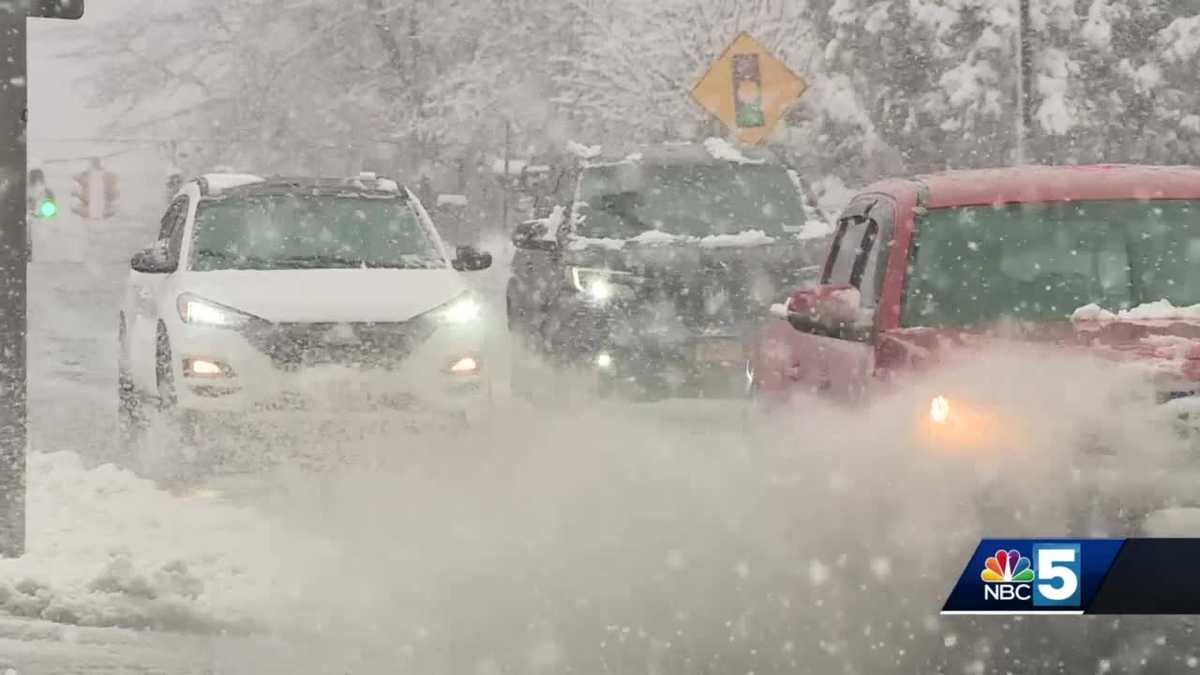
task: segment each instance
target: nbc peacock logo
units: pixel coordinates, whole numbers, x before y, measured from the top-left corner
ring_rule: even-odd
[[[1005,550],[1001,549],[986,559],[985,566],[980,575],[984,585],[984,598],[990,600],[1030,600],[1031,583],[1035,578],[1030,559],[1015,549]]]
[[[1008,550],[997,550],[994,555],[988,558],[985,563],[985,568],[981,573],[982,581],[996,583],[1002,582],[1017,583],[1028,583],[1034,580],[1034,573],[1031,567],[1030,559],[1021,555],[1015,548]]]

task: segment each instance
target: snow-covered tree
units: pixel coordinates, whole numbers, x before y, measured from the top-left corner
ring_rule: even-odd
[[[707,114],[688,97],[691,89],[739,32],[746,31],[798,71],[808,72],[822,49],[812,28],[811,11],[807,0],[661,0],[650,4],[639,0],[571,0],[571,5],[578,13],[578,45],[556,79],[556,101],[576,122],[576,127],[590,131],[591,140],[613,143],[692,139],[715,131]]]
[[[147,3],[86,51],[109,65],[95,89],[101,103],[125,104],[124,131],[198,142],[198,163],[242,164],[247,168],[333,173],[381,160],[409,174],[455,170],[465,182],[502,153],[507,122],[515,155],[554,154],[571,139],[607,145],[694,139],[721,131],[688,93],[737,32],[746,30],[807,79],[811,87],[772,139],[817,176],[834,174],[850,185],[894,173],[1010,163],[1015,156],[1017,107],[1016,3],[991,0],[577,0],[368,0],[322,1],[214,0],[205,3],[157,2]],[[1032,0],[1034,118],[1028,141],[1028,160],[1200,162],[1200,90],[1194,85],[1200,49],[1200,19],[1189,0]]]

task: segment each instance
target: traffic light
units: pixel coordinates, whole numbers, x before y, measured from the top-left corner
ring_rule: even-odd
[[[27,16],[34,17],[68,19],[80,19],[84,12],[84,0],[23,0],[29,5]]]
[[[738,54],[733,56],[733,83],[736,112],[736,124],[738,128],[752,128],[763,127],[765,123],[763,104],[761,74],[758,54]]]
[[[118,180],[116,174],[111,172],[106,171],[103,173],[104,191],[104,201],[103,218],[110,218],[117,213],[117,201],[119,197]]]
[[[118,179],[116,174],[93,165],[93,168],[76,174],[73,179],[72,195],[74,199],[72,211],[86,219],[105,219],[113,217],[117,212],[117,202],[119,198]],[[95,186],[91,181],[96,181]]]
[[[72,207],[72,211],[83,218],[89,218],[91,214],[90,208],[89,173],[85,171],[77,174],[73,177],[74,183],[72,190],[72,195],[75,201]]]
[[[46,197],[41,200],[37,207],[37,213],[40,218],[45,219],[51,219],[57,216],[58,212],[58,207],[55,199],[51,197]]]

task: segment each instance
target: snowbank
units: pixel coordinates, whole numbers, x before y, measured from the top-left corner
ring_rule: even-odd
[[[743,153],[730,143],[722,138],[710,137],[704,141],[704,145],[711,156],[715,159],[743,164],[762,164],[764,160],[757,160],[746,157]]]
[[[574,141],[569,141],[566,146],[567,152],[581,160],[590,160],[599,157],[602,153],[602,147],[599,145],[588,146]]]
[[[1143,304],[1128,310],[1124,310],[1118,313],[1117,318],[1130,320],[1192,319],[1200,318],[1200,304],[1183,307],[1175,307],[1167,299]]]
[[[1156,301],[1142,304],[1127,310],[1122,310],[1116,313],[1106,310],[1093,303],[1076,309],[1071,316],[1073,321],[1111,321],[1115,320],[1140,321],[1182,319],[1200,319],[1200,304],[1182,307],[1175,307],[1169,300],[1163,299]]]
[[[758,246],[772,243],[776,241],[773,237],[768,236],[762,230],[749,230],[734,234],[709,235],[700,239],[698,244],[702,248],[729,248]]]
[[[1116,319],[1116,315],[1094,303],[1092,303],[1075,309],[1071,316],[1072,321],[1107,321]]]
[[[796,234],[796,238],[802,240],[807,240],[823,238],[832,235],[835,229],[832,224],[818,220],[809,220],[801,226]]]
[[[730,234],[709,235],[701,237],[669,233],[657,230],[649,230],[627,240],[606,238],[575,237],[568,246],[572,250],[581,250],[591,247],[620,250],[627,244],[649,246],[679,244],[695,244],[706,249],[750,247],[773,244],[778,241],[761,230],[748,230]],[[833,229],[829,224],[819,221],[809,221],[799,228],[794,235],[796,239],[806,240],[824,237],[832,233]]]
[[[204,176],[207,183],[209,191],[214,194],[241,186],[264,182],[264,178],[256,175],[229,173],[212,173]]]
[[[302,560],[309,571],[316,561],[336,561],[339,552],[329,544],[287,532],[255,511],[218,502],[206,495],[174,496],[129,472],[108,465],[86,470],[75,453],[32,454],[29,460],[28,551],[21,559],[0,561],[0,612],[86,626],[114,626],[196,631],[240,631],[254,629],[274,609],[302,601],[306,591],[293,562]]]
[[[603,238],[575,237],[570,242],[567,247],[571,250],[583,250],[592,247],[601,248],[609,250],[621,250],[625,245],[626,241],[621,239]]]
[[[656,230],[648,230],[628,240],[631,243],[643,245],[662,245],[687,242],[692,240],[693,238],[682,235],[673,234]]]

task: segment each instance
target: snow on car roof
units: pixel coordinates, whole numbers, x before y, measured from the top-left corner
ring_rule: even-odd
[[[621,153],[606,148],[602,156],[596,156],[585,162],[585,166],[604,166],[632,162],[642,162],[659,165],[668,164],[712,164],[723,162],[758,164],[777,161],[774,154],[762,148],[737,146],[720,139],[710,139],[705,143],[667,143],[632,147]]]
[[[202,180],[207,184],[207,189],[210,194],[214,194],[237,187],[264,182],[265,178],[256,175],[228,173],[211,173],[201,176]]]
[[[1140,199],[1200,199],[1200,167],[1181,166],[1109,165],[1082,165],[1078,166],[1027,166],[990,169],[950,171],[916,177],[913,181],[902,181],[926,193],[921,205],[930,208],[959,206],[1058,201]],[[893,180],[880,183],[866,191],[891,191],[900,187]]]
[[[211,196],[218,196],[235,192],[244,193],[280,193],[300,191],[315,192],[358,192],[389,197],[406,196],[396,181],[383,177],[321,178],[311,177],[273,176],[269,177],[229,174],[211,174],[202,178],[209,181],[206,195]],[[210,180],[214,175],[218,180],[216,188]]]

